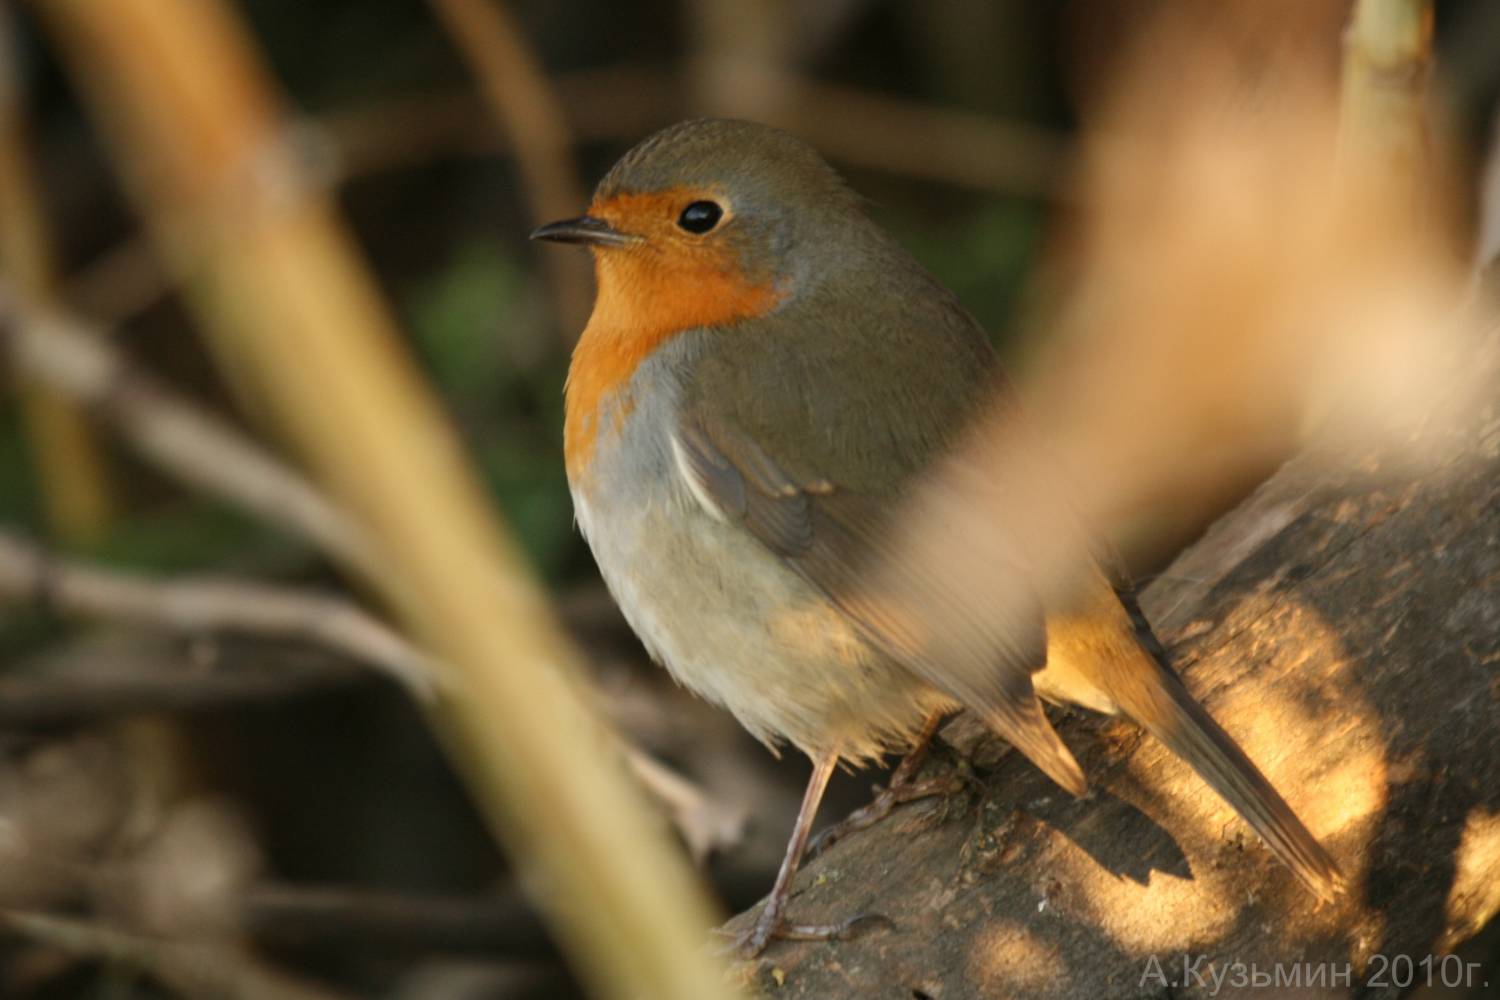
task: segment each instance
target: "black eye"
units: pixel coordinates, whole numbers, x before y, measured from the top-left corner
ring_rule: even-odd
[[[706,233],[714,228],[723,216],[723,209],[714,202],[705,200],[692,202],[684,208],[677,221],[679,227],[691,233],[700,234]]]

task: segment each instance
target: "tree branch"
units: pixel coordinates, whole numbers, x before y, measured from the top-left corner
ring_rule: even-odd
[[[368,577],[375,573],[375,555],[358,529],[297,472],[216,415],[178,395],[150,375],[130,364],[101,331],[57,311],[36,310],[16,296],[16,290],[0,286],[0,347],[9,347],[20,371],[87,406],[148,459],[189,484],[241,506],[253,514],[304,537],[341,562]]]
[[[384,671],[424,701],[431,699],[439,676],[432,662],[396,632],[346,600],[328,594],[211,577],[184,578],[167,582],[152,581],[57,557],[11,533],[0,531],[0,598],[41,603],[67,614],[158,627],[189,633],[224,630],[309,641],[345,652],[354,658]]]
[[[337,1000],[344,995],[274,970],[236,947],[204,943],[184,943],[123,931],[88,921],[36,913],[0,911],[0,927],[12,934],[78,956],[134,966],[188,995],[233,998],[240,1000]]]

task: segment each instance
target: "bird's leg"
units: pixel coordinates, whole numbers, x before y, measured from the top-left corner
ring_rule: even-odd
[[[806,789],[786,852],[771,892],[751,928],[735,941],[733,947],[748,958],[758,955],[774,937],[799,940],[830,940],[849,936],[858,926],[874,921],[885,921],[883,917],[861,916],[836,924],[820,925],[797,925],[783,923],[783,917],[793,880],[803,856],[814,817],[839,756],[836,749],[822,754],[814,760],[814,767]]]
[[[872,802],[821,832],[808,847],[805,855],[809,860],[850,834],[872,826],[886,817],[900,804],[950,791],[953,787],[953,778],[946,776],[917,782],[916,777],[925,761],[933,738],[947,713],[938,710],[928,718],[915,744],[898,765],[886,787],[878,789]]]

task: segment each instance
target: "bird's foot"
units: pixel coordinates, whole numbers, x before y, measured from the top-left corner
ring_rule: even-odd
[[[927,759],[932,740],[943,718],[940,713],[929,719],[915,746],[901,761],[885,787],[876,786],[873,801],[823,831],[810,842],[805,855],[809,860],[848,835],[874,825],[890,815],[898,805],[924,798],[955,792],[969,780],[962,772],[919,781],[917,777]]]
[[[752,959],[760,955],[774,939],[805,941],[840,941],[851,940],[869,931],[894,928],[894,923],[888,918],[879,914],[861,914],[838,923],[824,924],[794,924],[785,922],[781,907],[774,907],[768,903],[761,911],[752,925],[738,934],[725,931],[719,931],[730,939],[721,949],[720,954],[733,954],[745,959]]]
[[[898,783],[893,780],[890,785],[877,789],[873,801],[820,832],[809,845],[806,856],[810,859],[851,834],[871,827],[887,817],[900,805],[925,798],[952,793],[962,786],[962,779],[954,775],[946,775],[920,781],[910,780]]]

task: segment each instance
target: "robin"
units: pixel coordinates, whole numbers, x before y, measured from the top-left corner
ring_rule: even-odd
[[[848,933],[852,925],[800,926],[784,922],[785,903],[826,783],[840,760],[856,766],[922,743],[945,712],[967,707],[1075,796],[1087,792],[1083,772],[1044,715],[1038,697],[1128,716],[1165,743],[1241,814],[1285,864],[1320,898],[1332,897],[1343,881],[1337,866],[1250,760],[1183,687],[1121,576],[1102,560],[1067,607],[1012,607],[996,617],[1021,624],[980,656],[925,656],[901,610],[860,596],[868,568],[890,551],[891,515],[981,407],[1009,389],[983,330],[950,293],[865,214],[859,199],[809,145],[779,130],[737,120],[695,120],[668,127],[631,149],[600,182],[586,215],[540,227],[532,238],[588,246],[598,277],[596,305],[573,355],[566,385],[565,460],[577,521],[616,600],[647,649],[681,684],[726,709],[768,747],[789,743],[810,756],[814,768],[773,891],[739,946],[757,955],[773,937],[820,938]],[[941,597],[942,580],[929,576],[906,581],[919,593]],[[911,777],[905,763],[888,793]]]

